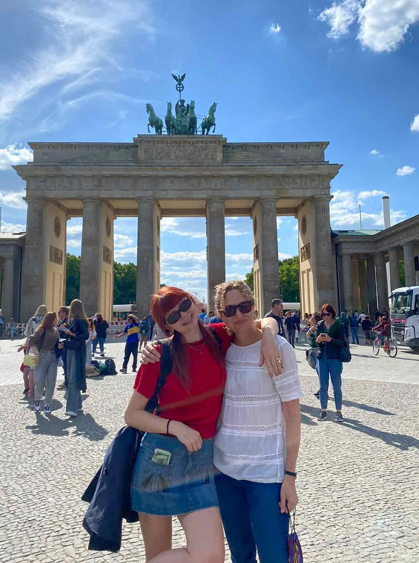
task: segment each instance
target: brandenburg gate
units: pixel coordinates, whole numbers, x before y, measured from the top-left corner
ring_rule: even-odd
[[[27,320],[41,303],[46,303],[49,310],[57,310],[65,301],[66,253],[66,223],[69,218],[83,217],[82,233],[80,295],[89,316],[99,310],[107,319],[112,317],[113,293],[114,220],[118,217],[138,217],[136,306],[140,316],[148,313],[151,294],[160,287],[160,222],[162,217],[206,217],[208,286],[208,298],[211,305],[215,285],[225,280],[225,217],[250,216],[253,221],[253,254],[255,295],[259,313],[268,312],[272,299],[279,296],[277,216],[296,216],[299,224],[300,285],[302,312],[313,312],[324,302],[336,302],[335,269],[331,238],[329,209],[331,180],[339,173],[340,165],[325,161],[326,142],[270,143],[230,143],[219,134],[200,134],[187,128],[170,134],[139,135],[129,143],[29,143],[35,156],[32,163],[14,167],[18,174],[26,182],[27,226],[22,275],[22,319]],[[180,118],[182,108],[177,103],[176,114]]]

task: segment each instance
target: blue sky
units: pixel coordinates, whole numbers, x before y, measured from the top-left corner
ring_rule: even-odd
[[[10,166],[32,159],[27,141],[109,141],[126,142],[147,129],[146,102],[151,102],[158,114],[164,114],[167,100],[177,101],[171,72],[187,72],[184,97],[195,100],[197,114],[206,114],[213,101],[217,101],[217,131],[233,142],[254,141],[329,141],[327,160],[345,165],[331,186],[335,197],[331,204],[332,227],[358,228],[358,201],[363,202],[363,228],[382,228],[381,195],[390,195],[393,223],[419,213],[417,183],[419,164],[419,72],[419,0],[322,0],[286,2],[214,1],[210,3],[127,0],[45,0],[41,3],[21,0],[18,4],[3,6],[0,27],[0,200],[3,232],[24,229],[26,213],[22,198],[24,186]],[[165,219],[162,228],[162,282],[175,283],[205,295],[206,277],[204,219]],[[242,276],[251,266],[252,241],[250,219],[226,219],[227,276]],[[118,219],[115,225],[115,259],[135,262],[136,220]],[[297,253],[295,219],[283,218],[278,221],[279,252],[282,257]],[[69,221],[69,251],[80,252],[81,229],[80,220]]]

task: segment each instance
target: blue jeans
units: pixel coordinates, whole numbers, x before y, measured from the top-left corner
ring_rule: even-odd
[[[355,344],[359,344],[358,327],[351,327],[352,337],[352,343]]]
[[[318,362],[318,371],[320,382],[320,403],[322,409],[327,409],[328,401],[329,375],[331,380],[334,394],[336,409],[340,411],[342,408],[342,381],[341,377],[343,365],[341,361],[337,359],[329,359],[324,351]]]
[[[103,353],[104,353],[104,348],[105,338],[101,337],[97,337],[93,340],[92,345],[93,343],[93,354],[97,353],[96,352],[97,345],[99,344],[100,352]]]
[[[256,563],[256,547],[257,549],[260,563],[288,563],[288,547],[287,542],[289,526],[289,514],[281,513],[279,507],[281,483],[260,483],[243,480],[237,480],[219,472],[215,480],[222,519],[233,563]]]

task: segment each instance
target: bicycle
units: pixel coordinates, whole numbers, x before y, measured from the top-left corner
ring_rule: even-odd
[[[398,351],[397,342],[391,337],[384,337],[384,344],[382,341],[379,334],[377,334],[373,342],[373,351],[374,355],[378,355],[381,347],[383,347],[384,352],[390,357],[394,359],[397,355]]]

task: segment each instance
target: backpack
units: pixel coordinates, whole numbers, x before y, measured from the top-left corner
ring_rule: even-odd
[[[146,320],[142,320],[139,326],[141,335],[142,334],[148,334],[149,330],[149,322]]]
[[[105,370],[102,372],[101,370],[101,375],[115,375],[119,372],[116,371],[116,367],[115,363],[113,359],[106,359],[105,362]]]

